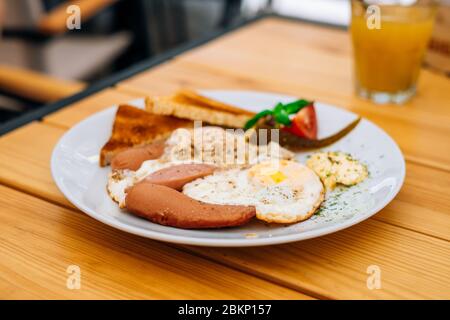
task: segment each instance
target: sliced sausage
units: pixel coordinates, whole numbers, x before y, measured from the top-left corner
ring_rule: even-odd
[[[256,212],[255,207],[251,206],[217,205],[204,203],[193,199],[171,188],[164,186],[147,183],[142,183],[134,186],[130,189],[126,197],[126,208],[132,213],[156,223],[174,227],[192,229],[215,228],[239,226],[246,223],[255,216]]]
[[[113,170],[118,169],[128,169],[133,171],[138,170],[143,162],[147,160],[157,159],[157,158],[161,157],[164,151],[164,141],[158,141],[144,146],[138,147],[134,147],[123,151],[114,156],[111,162],[111,166]]]
[[[183,164],[179,165],[176,165],[156,171],[145,178],[141,183],[150,183],[159,185],[163,185],[171,188],[177,190],[181,191],[184,185],[196,179],[204,177],[212,174],[212,173],[218,168],[212,165],[202,164]]]

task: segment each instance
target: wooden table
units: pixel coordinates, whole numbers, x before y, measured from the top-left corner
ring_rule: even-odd
[[[405,106],[377,106],[353,96],[349,37],[346,31],[273,17],[263,19],[230,33],[75,103],[38,121],[33,122],[0,138],[0,298],[163,298],[334,299],[450,298],[450,141],[450,80],[423,69],[416,98]],[[388,132],[399,144],[407,160],[407,174],[405,184],[395,200],[372,218],[351,228],[320,238],[284,245],[254,248],[202,248],[161,243],[122,232],[102,224],[75,209],[59,192],[51,178],[49,164],[52,149],[62,134],[79,121],[96,112],[112,105],[150,94],[164,94],[185,86],[196,88],[247,89],[281,92],[335,104],[367,117]],[[66,286],[68,265],[78,265],[81,269],[81,290],[69,290]],[[367,267],[377,264],[381,271],[381,288],[370,290],[367,286]]]

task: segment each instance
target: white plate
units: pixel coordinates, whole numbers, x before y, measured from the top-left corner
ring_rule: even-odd
[[[106,190],[107,176],[110,168],[99,168],[98,163],[98,155],[102,146],[109,138],[117,105],[89,117],[76,125],[63,136],[55,147],[52,155],[51,164],[52,175],[57,185],[64,195],[78,208],[92,217],[104,223],[124,231],[157,240],[194,245],[213,246],[253,246],[277,244],[308,239],[335,232],[361,222],[379,211],[393,199],[402,186],[405,174],[405,165],[403,156],[395,142],[383,131],[368,120],[363,119],[351,133],[325,150],[346,151],[368,166],[370,174],[369,178],[359,185],[329,194],[323,210],[317,215],[306,221],[288,226],[273,225],[269,226],[256,220],[242,227],[213,230],[185,230],[155,224],[122,211],[108,196]],[[287,102],[296,99],[290,96],[246,91],[229,91],[207,90],[201,92],[216,99],[255,111],[272,106],[279,102]],[[316,102],[320,138],[336,131],[348,124],[357,115],[327,104]],[[298,161],[304,161],[309,152],[297,153]],[[145,102],[141,99],[129,103],[142,108]]]

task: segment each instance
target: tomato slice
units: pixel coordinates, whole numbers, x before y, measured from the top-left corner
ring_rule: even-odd
[[[284,131],[285,130],[300,137],[302,137],[313,140],[317,139],[317,121],[315,109],[313,104],[309,104],[311,105],[305,107],[298,112],[292,120],[292,124],[288,127],[284,127]]]

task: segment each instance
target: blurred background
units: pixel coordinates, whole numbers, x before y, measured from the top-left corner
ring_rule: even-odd
[[[347,27],[350,20],[350,7],[349,0],[80,0],[76,1],[58,0],[0,0],[0,123],[43,105],[80,91],[91,83],[116,73],[136,63],[156,56],[185,43],[203,38],[263,13],[269,12],[301,18],[309,21]],[[80,30],[68,30],[66,25],[67,15],[66,9],[69,4],[78,4],[81,9],[82,24]],[[440,53],[450,56],[449,41],[440,39],[432,43],[432,47]]]

